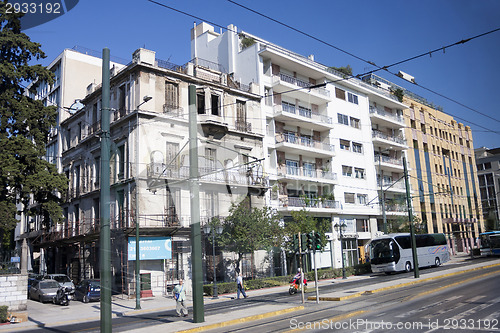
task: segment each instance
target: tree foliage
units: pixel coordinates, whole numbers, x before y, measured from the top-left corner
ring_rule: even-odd
[[[293,235],[297,235],[299,233],[308,233],[314,231],[320,234],[323,244],[327,243],[326,242],[326,237],[325,233],[330,231],[331,227],[331,221],[326,218],[320,219],[316,218],[310,214],[307,210],[303,209],[299,211],[292,211],[291,214],[292,219],[285,226],[284,231],[285,237],[289,240],[286,245],[289,249],[293,249],[292,238],[293,240]]]
[[[250,198],[248,196],[238,204],[232,204],[228,215],[221,223],[223,227],[223,231],[219,238],[219,245],[223,246],[226,250],[238,254],[236,265],[237,269],[244,254],[248,253],[252,253],[257,250],[269,250],[271,247],[280,245],[283,237],[283,233],[279,215],[271,208],[266,206],[262,208],[250,208]]]
[[[336,70],[336,71],[341,73],[344,74],[344,77],[349,77],[353,75],[352,72],[352,67],[349,65],[342,67],[333,67],[335,66],[329,67],[332,69]]]
[[[43,159],[49,131],[56,123],[57,111],[55,107],[45,107],[41,101],[33,99],[24,94],[24,83],[38,80],[53,83],[53,76],[52,72],[40,64],[30,65],[30,61],[36,61],[45,57],[40,44],[31,41],[27,35],[22,33],[19,19],[22,14],[6,14],[6,2],[2,1],[0,5],[0,70],[2,77],[0,84],[0,233],[4,240],[3,245],[17,222],[16,217],[19,206],[28,215],[38,214],[57,223],[62,219],[62,211],[59,205],[56,190],[62,191],[67,188],[67,178],[57,172],[56,167]],[[29,206],[31,198],[39,204]],[[36,92],[33,84],[32,93]]]

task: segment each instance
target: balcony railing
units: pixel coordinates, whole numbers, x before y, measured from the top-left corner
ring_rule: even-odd
[[[325,208],[336,209],[341,207],[339,201],[331,200],[323,200],[319,198],[315,198],[293,197],[287,197],[281,200],[280,207],[298,207],[321,208]]]
[[[403,138],[391,135],[389,135],[377,130],[372,130],[372,137],[374,138],[378,138],[387,140],[400,144],[405,145],[406,143],[406,142]]]
[[[388,212],[407,212],[408,210],[407,205],[402,204],[386,203],[385,206],[385,210]]]
[[[337,174],[327,171],[320,169],[310,169],[298,167],[290,166],[280,166],[278,169],[278,175],[285,175],[294,176],[307,177],[317,179],[333,180],[337,180]]]
[[[279,76],[279,80],[299,87],[306,88],[313,86],[314,85],[310,83],[299,79],[292,76],[284,73],[280,73]],[[330,97],[330,93],[327,89],[319,87],[320,88],[314,88],[314,90],[313,91],[318,93],[329,98]]]
[[[375,154],[374,158],[375,162],[379,163],[380,160],[380,158],[382,163],[386,163],[395,165],[399,166],[403,166],[403,163],[401,159],[398,159],[390,157],[383,155]]]
[[[404,182],[400,181],[396,182],[390,182],[384,181],[382,185],[384,188],[390,187],[390,189],[403,190],[407,189],[406,188]],[[380,187],[380,180],[377,180],[377,186]]]
[[[299,112],[298,114],[303,117],[309,118],[314,121],[326,124],[332,124],[332,118],[328,116],[319,114],[308,109],[303,109],[299,108]],[[295,105],[287,104],[283,104],[279,105],[275,105],[274,107],[274,111],[275,113],[280,112],[286,112],[292,114],[297,114],[296,110]]]
[[[278,133],[276,136],[276,144],[286,142],[292,144],[323,150],[329,151],[330,152],[334,152],[334,145],[329,144],[325,143],[306,137],[296,135],[292,133]]]
[[[252,125],[250,122],[246,122],[238,121],[235,123],[235,127],[237,131],[250,133],[252,130]]]
[[[370,106],[369,108],[369,112],[372,114],[376,114],[381,116],[392,120],[398,122],[402,124],[404,124],[404,120],[403,116],[395,115],[391,113],[385,111],[373,106]]]
[[[267,186],[268,182],[268,178],[260,175],[256,175],[249,171],[245,168],[224,170],[225,169],[217,169],[211,166],[205,167],[201,166],[198,169],[201,181],[226,184],[258,186]],[[152,163],[147,166],[148,177],[151,178],[172,179],[185,180],[189,179],[189,166],[176,167],[171,165],[167,167],[167,165],[163,163]]]

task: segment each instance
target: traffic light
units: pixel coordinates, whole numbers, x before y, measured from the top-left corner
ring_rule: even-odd
[[[307,234],[307,249],[309,249],[311,250],[315,248],[314,241],[314,232],[311,232]]]
[[[307,234],[303,233],[301,233],[301,252],[305,252],[308,249],[307,244]]]
[[[315,233],[315,243],[314,241],[315,245],[315,250],[317,250],[321,251],[323,247],[322,241],[321,239],[321,235],[319,233]]]
[[[299,241],[298,236],[294,234],[293,237],[293,252],[298,252],[300,251],[299,246]]]

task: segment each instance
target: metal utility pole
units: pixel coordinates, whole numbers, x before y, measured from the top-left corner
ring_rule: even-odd
[[[198,138],[197,123],[196,88],[194,85],[189,85],[189,142],[190,182],[190,194],[191,198],[190,202],[191,222],[191,241],[192,251],[191,255],[192,275],[193,305],[193,321],[196,323],[204,322],[204,311],[202,265],[201,237],[200,216],[199,184],[198,155],[198,151],[197,136]]]
[[[111,145],[110,130],[110,50],[104,47],[102,55],[102,94],[101,117],[101,161],[100,216],[100,270],[101,290],[100,313],[100,327],[102,333],[111,333],[112,329],[111,322],[112,315],[111,308],[111,264],[110,217],[110,149]]]
[[[319,302],[319,293],[318,278],[316,260],[316,247],[313,251],[313,257],[315,276],[315,284],[316,300],[317,305]],[[315,234],[314,230],[313,233],[314,234]],[[313,245],[316,246],[316,244]]]
[[[303,283],[303,279],[304,275],[302,267],[302,236],[300,232],[298,233],[299,245],[299,256],[300,262],[299,260],[300,277],[301,295],[302,303],[305,303],[304,287]]]
[[[387,222],[385,204],[385,194],[383,188],[383,171],[381,167],[382,156],[382,152],[380,147],[379,149],[379,170],[380,176],[379,174],[380,180],[380,195],[379,199],[380,199],[382,205],[383,223],[383,230],[384,234],[387,234]]]
[[[412,248],[414,275],[415,278],[419,278],[419,271],[416,244],[415,230],[413,222],[413,218],[411,198],[410,193],[410,187],[408,179],[408,173],[406,161],[406,157],[403,157],[404,173],[406,189],[406,194],[408,209],[409,220],[410,226],[410,235]]]

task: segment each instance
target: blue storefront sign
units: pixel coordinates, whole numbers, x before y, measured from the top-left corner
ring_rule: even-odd
[[[169,237],[140,237],[139,243],[140,249],[140,260],[147,260],[168,259],[172,259],[171,238]],[[136,260],[136,241],[135,237],[129,237],[128,242],[128,260],[132,261]]]

